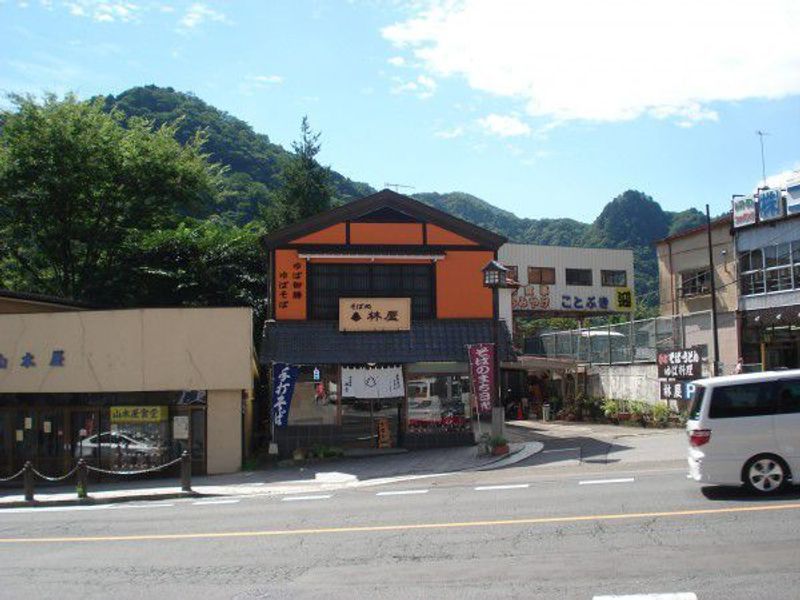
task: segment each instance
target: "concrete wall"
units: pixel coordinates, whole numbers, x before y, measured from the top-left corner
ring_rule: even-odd
[[[241,468],[242,456],[242,401],[241,390],[217,390],[208,392],[207,409],[207,474],[231,473],[237,471]]]
[[[657,244],[657,252],[659,271],[660,314],[664,316],[697,312],[711,309],[711,298],[710,293],[687,298],[681,298],[681,273],[689,271],[708,270],[709,263],[707,231],[703,229],[690,234]],[[736,255],[728,221],[712,226],[712,247],[715,269],[715,283],[717,287],[717,309],[722,312],[737,310],[738,296]]]
[[[651,404],[659,402],[660,394],[657,365],[653,363],[644,364],[601,366],[592,366],[589,370],[588,394],[592,397],[611,398],[615,399],[644,401]],[[703,376],[709,376],[708,365],[703,363]]]
[[[145,309],[0,315],[0,353],[5,359],[7,368],[0,368],[0,392],[40,393],[102,392],[235,389],[239,390],[252,388],[252,314],[250,308],[180,308],[176,309]],[[54,352],[63,352],[63,366],[52,365]],[[29,352],[36,366],[23,367],[23,358]]]

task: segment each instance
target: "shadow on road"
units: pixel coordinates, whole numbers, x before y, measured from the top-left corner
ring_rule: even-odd
[[[800,500],[800,487],[794,486],[790,486],[786,489],[774,494],[766,495],[755,494],[744,487],[718,486],[705,486],[701,488],[701,492],[708,500],[715,501],[765,502],[779,499],[783,501],[790,500]]]
[[[507,423],[506,430],[509,441],[514,442],[524,442],[535,441],[544,444],[543,451],[526,460],[506,468],[542,465],[560,462],[567,460],[575,460],[580,463],[599,464],[604,465],[621,462],[612,455],[625,450],[631,450],[631,446],[590,436],[577,435],[568,437],[548,435],[541,430],[529,426],[523,427]]]

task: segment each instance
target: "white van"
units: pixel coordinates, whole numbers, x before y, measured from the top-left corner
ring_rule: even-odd
[[[692,399],[687,427],[689,442],[688,458],[690,475],[695,481],[711,484],[745,486],[759,494],[775,493],[792,481],[792,473],[797,474],[796,483],[800,483],[800,369],[709,378],[693,382]]]

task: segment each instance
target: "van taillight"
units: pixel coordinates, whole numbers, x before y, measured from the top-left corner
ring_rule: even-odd
[[[705,429],[698,430],[690,431],[689,440],[691,445],[696,447],[701,446],[709,442],[711,438],[711,430]]]

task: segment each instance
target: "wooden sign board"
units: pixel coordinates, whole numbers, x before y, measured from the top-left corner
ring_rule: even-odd
[[[339,330],[347,332],[406,331],[410,329],[411,319],[411,298],[339,298]]]

